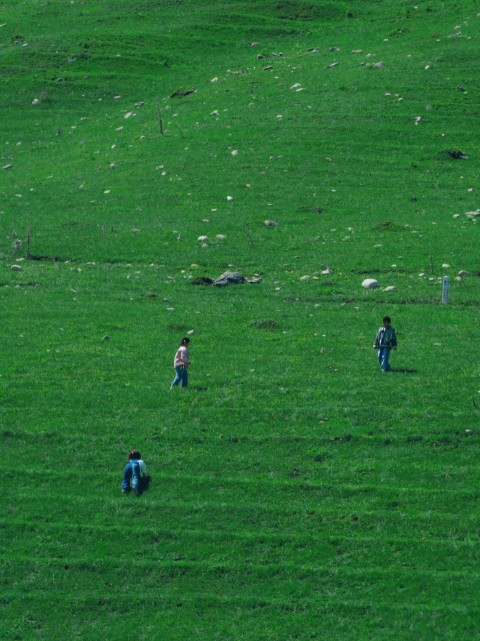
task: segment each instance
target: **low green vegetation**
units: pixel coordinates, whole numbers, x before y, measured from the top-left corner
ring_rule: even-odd
[[[11,640],[140,639],[227,641],[473,639],[478,630],[480,374],[477,355],[480,283],[477,182],[480,168],[478,140],[480,6],[470,0],[377,2],[148,0],[17,2],[1,5],[0,278],[3,342],[0,382],[3,477],[1,627]],[[391,375],[380,373],[372,343],[384,314],[390,315],[400,340]],[[153,480],[143,496],[121,495],[122,470],[132,447],[141,451]],[[174,353],[182,336],[192,330],[190,388],[170,390]],[[204,283],[228,270],[261,281],[219,288]],[[450,304],[441,305],[442,277],[450,276]],[[365,278],[377,279],[378,289],[362,288]]]

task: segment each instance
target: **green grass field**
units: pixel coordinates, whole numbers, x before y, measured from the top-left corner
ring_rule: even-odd
[[[118,0],[17,0],[0,4],[0,286],[3,341],[0,375],[0,409],[3,461],[0,638],[22,641],[98,640],[300,641],[472,641],[479,630],[479,441],[480,388],[477,333],[480,294],[479,203],[480,3],[475,0],[294,1]],[[383,315],[390,314],[400,340],[391,375],[380,373],[372,343]],[[121,495],[122,471],[130,449],[140,448],[153,480],[143,496]],[[182,335],[193,329],[189,390],[169,390],[174,354]],[[191,285],[195,278],[215,278],[229,268],[262,282],[221,288]],[[449,305],[441,305],[441,280],[447,274],[451,280]],[[378,279],[379,289],[362,289],[364,278]],[[170,97],[185,88],[197,90],[183,97]]]

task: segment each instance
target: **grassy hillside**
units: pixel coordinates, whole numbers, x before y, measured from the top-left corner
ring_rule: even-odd
[[[3,451],[2,584],[3,635],[10,639],[151,639],[248,640],[307,639],[364,640],[473,639],[478,625],[478,467],[480,392],[476,347],[480,288],[477,216],[479,163],[478,2],[234,1],[28,1],[0,5],[0,118],[0,287],[3,333],[0,403]],[[140,498],[120,494],[123,464],[131,448],[140,448],[153,480]],[[380,373],[371,343],[385,313],[391,316],[400,340],[391,375]],[[169,391],[174,353],[183,334],[192,330],[190,389]],[[192,285],[193,279],[217,276],[230,268],[262,282],[219,288]],[[451,278],[450,304],[440,305],[442,276]],[[360,285],[367,276],[378,279],[380,288],[368,291]]]

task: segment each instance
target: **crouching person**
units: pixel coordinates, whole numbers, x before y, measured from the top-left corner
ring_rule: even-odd
[[[141,494],[142,488],[142,482],[146,477],[147,472],[145,463],[142,459],[140,452],[133,450],[129,454],[129,459],[124,469],[124,473],[122,485],[122,492],[127,493],[132,489],[134,494],[137,496]]]

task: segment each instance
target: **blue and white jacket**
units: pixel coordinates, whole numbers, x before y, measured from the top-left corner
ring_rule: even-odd
[[[374,343],[374,348],[379,349],[390,348],[388,349],[397,348],[397,340],[396,333],[394,327],[390,326],[386,328],[383,326],[379,328]]]

